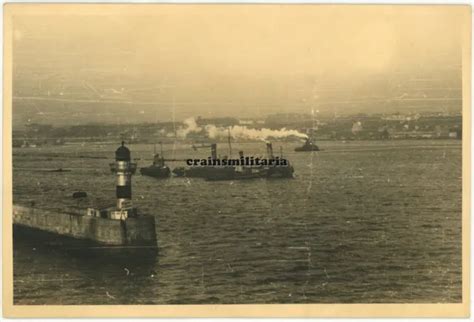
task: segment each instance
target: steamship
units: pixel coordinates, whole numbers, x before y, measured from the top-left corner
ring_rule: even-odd
[[[198,166],[180,167],[173,169],[173,174],[178,177],[192,177],[203,178],[209,181],[234,180],[239,180],[260,179],[264,178],[268,179],[287,178],[293,178],[294,170],[293,165],[289,164],[286,166],[268,165],[242,166]],[[267,158],[270,160],[275,158],[272,145],[269,141],[266,146],[267,148]],[[210,160],[217,160],[217,145],[214,143],[210,145],[211,151]],[[239,158],[244,158],[244,152],[239,150]],[[284,158],[282,154],[280,158]]]
[[[289,163],[285,166],[278,166],[276,162],[271,165],[247,166],[240,166],[230,167],[228,172],[214,172],[205,177],[205,179],[210,181],[231,180],[237,180],[260,179],[264,178],[267,179],[286,179],[294,177],[294,167]],[[266,144],[268,160],[275,160],[272,143],[268,142]],[[243,151],[239,151],[239,156],[242,160],[244,156]],[[281,152],[280,159],[283,159],[283,155]]]

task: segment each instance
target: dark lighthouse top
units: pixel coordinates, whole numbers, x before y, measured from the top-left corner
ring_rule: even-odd
[[[130,161],[131,159],[131,155],[130,150],[126,147],[124,145],[124,141],[122,141],[122,145],[117,149],[115,153],[115,157],[116,161]]]

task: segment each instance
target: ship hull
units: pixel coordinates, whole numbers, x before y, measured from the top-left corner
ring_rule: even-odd
[[[306,148],[308,147],[298,147],[293,150],[296,152],[305,152],[316,151],[320,151],[319,147],[313,146],[315,147]]]
[[[152,166],[148,167],[140,168],[140,173],[143,175],[152,177],[157,178],[166,178],[170,177],[171,172],[169,168],[167,167],[159,167]]]
[[[265,179],[288,179],[293,177],[294,170],[292,166],[286,167],[279,167],[263,168],[255,169],[253,172],[252,169],[244,169],[247,171],[238,171],[234,170],[226,173],[215,173],[206,177],[206,180],[211,181],[237,180]]]
[[[294,178],[294,169],[292,165],[285,167],[277,167],[269,168],[267,174],[267,178],[270,179],[289,179]]]
[[[261,173],[242,173],[235,171],[227,173],[216,173],[206,177],[206,180],[211,181],[216,181],[235,180],[245,180],[258,179],[265,178],[265,175]]]
[[[235,168],[229,167],[195,167],[185,168],[182,167],[178,168],[174,168],[173,173],[178,177],[187,177],[191,178],[193,177],[200,178],[204,178],[206,179],[212,177],[223,177],[228,176],[233,174]]]

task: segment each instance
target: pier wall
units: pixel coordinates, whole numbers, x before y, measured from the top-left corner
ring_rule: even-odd
[[[145,216],[140,218],[127,218],[124,223],[126,231],[125,235],[127,245],[156,245],[157,235],[156,237],[155,222],[154,217],[150,216]]]
[[[13,224],[19,225],[65,236],[90,240],[98,243],[107,245],[152,246],[156,245],[155,219],[151,216],[143,216],[135,218],[128,218],[124,221],[120,220],[115,220],[76,214],[61,213],[47,210],[15,205],[13,207]]]

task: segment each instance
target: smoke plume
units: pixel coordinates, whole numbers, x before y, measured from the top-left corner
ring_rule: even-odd
[[[293,136],[299,138],[308,138],[308,136],[296,130],[289,130],[285,128],[278,130],[266,129],[268,128],[257,129],[247,128],[246,126],[242,126],[236,125],[228,128],[226,127],[217,127],[211,124],[205,126],[205,129],[209,138],[214,139],[227,137],[229,136],[234,139],[243,139],[266,140],[269,138],[279,139]]]
[[[182,139],[186,138],[189,133],[201,133],[211,139],[227,138],[230,134],[231,139],[256,140],[260,140],[265,141],[270,138],[277,139],[292,137],[303,139],[309,138],[307,135],[296,130],[292,130],[284,128],[278,130],[274,130],[265,128],[260,129],[248,128],[245,126],[236,125],[229,127],[223,127],[212,124],[205,125],[204,128],[198,125],[195,119],[191,117],[183,121],[183,125],[178,128],[176,132],[176,136]],[[168,133],[167,136],[172,136],[172,133]]]
[[[196,133],[202,131],[202,128],[198,126],[194,118],[190,117],[191,118],[188,118],[183,121],[184,125],[177,130],[177,137],[185,139],[184,138],[190,133],[194,132]]]

